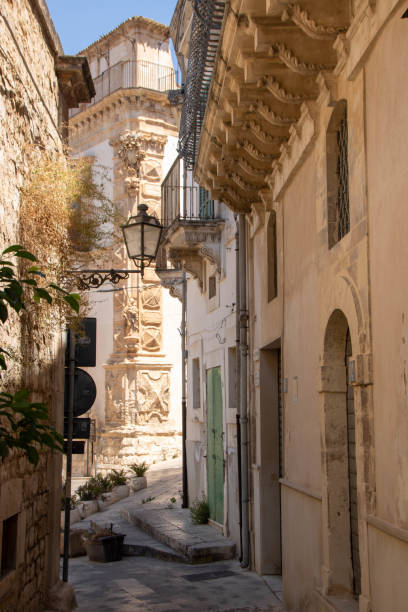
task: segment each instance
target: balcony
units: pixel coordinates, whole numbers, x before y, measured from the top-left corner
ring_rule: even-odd
[[[204,284],[205,260],[216,267],[217,271],[221,272],[221,236],[225,221],[219,216],[219,207],[217,203],[209,198],[209,193],[194,182],[191,171],[187,170],[181,160],[177,158],[162,184],[162,221],[164,228],[162,244],[157,267],[157,272],[165,286],[176,283],[183,267],[198,280],[201,290]],[[171,262],[173,268],[167,268],[167,261]]]
[[[81,104],[79,109],[74,109],[69,113],[71,117],[88,108],[120,89],[127,89],[142,88],[164,92],[169,90],[178,88],[177,80],[177,76],[173,68],[168,66],[150,62],[145,60],[130,60],[128,61],[118,62],[93,79],[96,94],[88,104]]]

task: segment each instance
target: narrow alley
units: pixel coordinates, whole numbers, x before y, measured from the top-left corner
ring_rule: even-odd
[[[254,612],[266,610],[277,612],[283,612],[281,578],[269,576],[262,578],[255,573],[241,568],[237,559],[195,564],[185,563],[180,553],[159,542],[124,518],[138,511],[150,514],[161,513],[160,524],[165,525],[164,514],[178,516],[180,512],[188,513],[185,521],[175,518],[172,523],[178,525],[178,541],[194,535],[196,540],[202,526],[192,526],[188,518],[189,510],[180,510],[181,468],[180,460],[172,460],[155,466],[147,472],[148,487],[109,507],[106,511],[97,513],[73,525],[71,530],[89,528],[92,523],[100,526],[113,525],[114,531],[126,534],[124,543],[126,554],[121,561],[112,563],[99,563],[90,561],[84,556],[69,560],[69,578],[74,587],[80,612],[127,612],[139,610],[149,612],[169,612],[183,610],[206,612],[214,611],[237,612]],[[213,549],[223,539],[215,528],[207,527],[213,532],[212,541]],[[189,535],[183,528],[186,523],[189,528]]]

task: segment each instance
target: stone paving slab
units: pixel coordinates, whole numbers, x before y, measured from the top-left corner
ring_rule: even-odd
[[[191,563],[201,563],[231,559],[235,557],[235,544],[229,539],[224,537],[214,528],[209,525],[193,525],[189,509],[175,508],[171,509],[154,507],[145,509],[139,508],[133,509],[128,507],[121,510],[121,517],[144,531],[162,543],[181,554]]]
[[[252,572],[242,570],[236,560],[193,566],[180,563],[170,564],[159,560],[142,557],[124,558],[121,562],[111,563],[93,563],[84,557],[70,560],[70,572],[69,579],[75,589],[78,605],[77,612],[181,612],[285,612],[283,605],[265,583],[260,576]]]

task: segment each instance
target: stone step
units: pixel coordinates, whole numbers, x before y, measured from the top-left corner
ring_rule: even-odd
[[[158,542],[148,545],[145,544],[131,543],[125,541],[122,550],[124,556],[144,556],[161,560],[174,562],[185,563],[186,561],[184,557],[168,547],[162,545]]]
[[[229,539],[224,537],[215,529],[208,525],[196,525],[192,523],[189,510],[176,508],[171,509],[151,507],[147,509],[125,509],[121,511],[121,518],[134,525],[180,555],[186,563],[205,563],[235,558],[235,544]]]

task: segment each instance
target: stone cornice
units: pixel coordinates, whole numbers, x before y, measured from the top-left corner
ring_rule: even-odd
[[[75,138],[87,134],[92,131],[97,127],[102,126],[107,120],[111,121],[112,114],[127,114],[129,110],[137,110],[142,111],[141,118],[145,118],[146,121],[154,120],[155,126],[160,125],[167,131],[174,131],[177,135],[177,123],[165,93],[157,91],[138,88],[130,90],[119,90],[74,115],[69,119],[70,137]],[[121,121],[121,118],[115,121]]]
[[[76,108],[81,103],[89,103],[95,94],[95,90],[88,63],[87,58],[82,56],[59,56],[56,60],[55,69],[61,91],[67,104],[68,108]]]
[[[40,23],[44,36],[51,51],[55,57],[63,54],[63,50],[60,39],[56,31],[45,0],[28,0]]]
[[[163,40],[167,40],[169,37],[169,28],[165,25],[141,16],[133,16],[122,23],[114,29],[81,51],[78,55],[88,55],[97,54],[99,46],[105,48],[107,42],[112,42],[119,36],[127,35],[127,31],[130,25],[148,33],[155,34]]]

